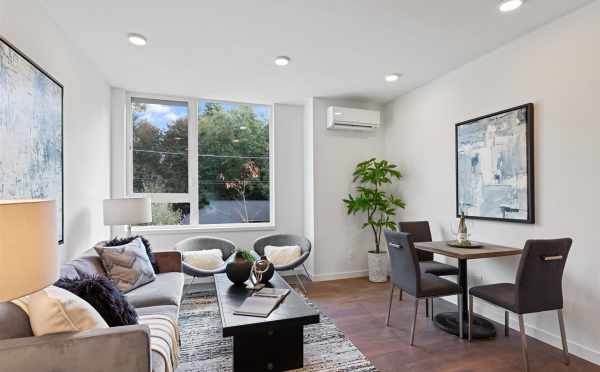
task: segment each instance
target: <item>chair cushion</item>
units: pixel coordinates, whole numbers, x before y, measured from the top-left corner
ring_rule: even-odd
[[[473,287],[469,290],[470,295],[480,298],[486,301],[511,311],[517,313],[516,308],[516,288],[514,284],[508,283],[500,283],[498,284],[488,285]]]
[[[458,284],[452,282],[441,278],[435,275],[426,273],[421,275],[421,291],[416,295],[419,297],[434,297],[451,295],[460,293],[460,289]]]
[[[427,273],[439,276],[458,275],[458,268],[447,264],[435,261],[420,261],[420,269],[422,273]]]
[[[208,250],[188,251],[183,251],[183,261],[189,265],[202,270],[214,270],[222,267],[225,263],[223,259],[223,252],[219,249],[206,249]]]
[[[275,267],[287,265],[297,260],[301,255],[301,250],[300,246],[296,245],[284,246],[276,246],[268,245],[264,247],[264,252],[266,257]]]
[[[183,273],[171,272],[156,275],[156,279],[152,282],[137,288],[125,294],[128,302],[132,305],[137,308],[162,305],[174,305],[179,306],[183,291],[184,277]]]

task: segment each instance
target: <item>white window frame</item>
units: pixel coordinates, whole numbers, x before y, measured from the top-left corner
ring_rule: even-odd
[[[164,203],[190,203],[190,225],[168,225],[134,226],[133,231],[149,235],[154,234],[167,234],[172,233],[176,234],[188,231],[203,231],[207,232],[230,231],[247,231],[276,230],[275,215],[275,126],[275,107],[271,104],[242,102],[211,99],[160,95],[132,92],[126,92],[126,99],[126,182],[126,192],[128,197],[149,197],[153,202]],[[207,101],[219,103],[251,106],[270,106],[269,139],[269,197],[270,221],[266,223],[245,223],[209,224],[191,223],[195,221],[200,222],[198,204],[199,199],[198,190],[198,126],[192,124],[198,121],[198,109],[200,101]],[[133,193],[133,122],[131,102],[133,98],[150,99],[181,102],[187,102],[188,108],[188,193]]]

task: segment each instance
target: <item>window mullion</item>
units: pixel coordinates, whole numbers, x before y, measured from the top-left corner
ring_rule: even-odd
[[[188,189],[190,196],[190,225],[199,224],[199,196],[198,173],[198,100],[191,100],[187,102],[189,106],[188,137]]]

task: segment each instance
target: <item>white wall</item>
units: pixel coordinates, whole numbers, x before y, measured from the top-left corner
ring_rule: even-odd
[[[600,364],[600,324],[597,319],[600,302],[600,271],[596,268],[600,259],[600,237],[597,232],[600,180],[598,169],[600,129],[598,106],[600,99],[600,49],[596,47],[600,38],[600,1],[597,1],[437,80],[398,99],[387,106],[385,112],[388,123],[385,142],[387,158],[400,164],[406,178],[399,186],[407,205],[402,219],[430,219],[435,240],[449,237],[441,233],[454,223],[455,203],[454,123],[528,102],[535,103],[535,139],[536,225],[527,225],[492,222],[473,222],[474,239],[519,247],[529,238],[573,237],[574,243],[566,267],[563,284],[565,299],[566,327],[571,352]],[[470,285],[514,280],[518,258],[483,259],[470,263]],[[560,346],[557,320],[554,313],[525,316],[531,334],[556,346]],[[501,322],[503,314],[495,308],[476,302],[476,311]],[[514,328],[516,319],[511,319]]]
[[[159,251],[172,250],[177,242],[186,238],[194,236],[205,235],[220,237],[231,240],[241,249],[251,249],[253,241],[259,237],[270,234],[280,233],[303,234],[303,147],[302,143],[303,117],[303,110],[302,106],[280,104],[274,104],[275,186],[275,229],[210,231],[193,230],[183,231],[145,231],[144,236],[149,239],[154,250]],[[125,193],[125,112],[125,92],[118,88],[113,88],[111,93],[113,109],[112,116],[112,179],[111,196],[116,197],[122,197]],[[122,233],[123,230],[114,229],[114,233]]]
[[[313,164],[305,165],[305,195],[312,195],[304,200],[312,205],[305,205],[305,211],[312,209],[314,212],[311,218],[305,218],[306,223],[305,230],[313,231],[314,252],[312,273],[315,280],[326,280],[367,275],[367,251],[374,249],[373,237],[370,231],[360,229],[365,216],[348,217],[342,200],[353,190],[352,174],[357,163],[372,157],[381,157],[383,153],[383,130],[377,130],[369,132],[327,130],[327,108],[332,105],[368,109],[381,109],[378,105],[358,101],[322,98],[312,98],[306,103],[305,136],[312,137],[312,150],[306,141],[305,153],[312,151],[311,155],[304,158]]]
[[[110,172],[109,168],[110,134],[110,90],[104,79],[87,59],[76,49],[69,42],[58,28],[43,11],[39,4],[32,0],[0,0],[0,34],[48,72],[64,85],[64,172],[65,242],[62,253],[63,259],[70,258],[108,236],[108,230],[103,226],[101,201],[109,195]]]

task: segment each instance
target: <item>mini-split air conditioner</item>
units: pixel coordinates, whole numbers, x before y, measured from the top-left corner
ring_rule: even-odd
[[[381,116],[379,111],[340,107],[334,106],[329,106],[327,112],[328,119],[327,124],[327,128],[333,130],[357,130],[366,131],[375,129],[380,126]]]

